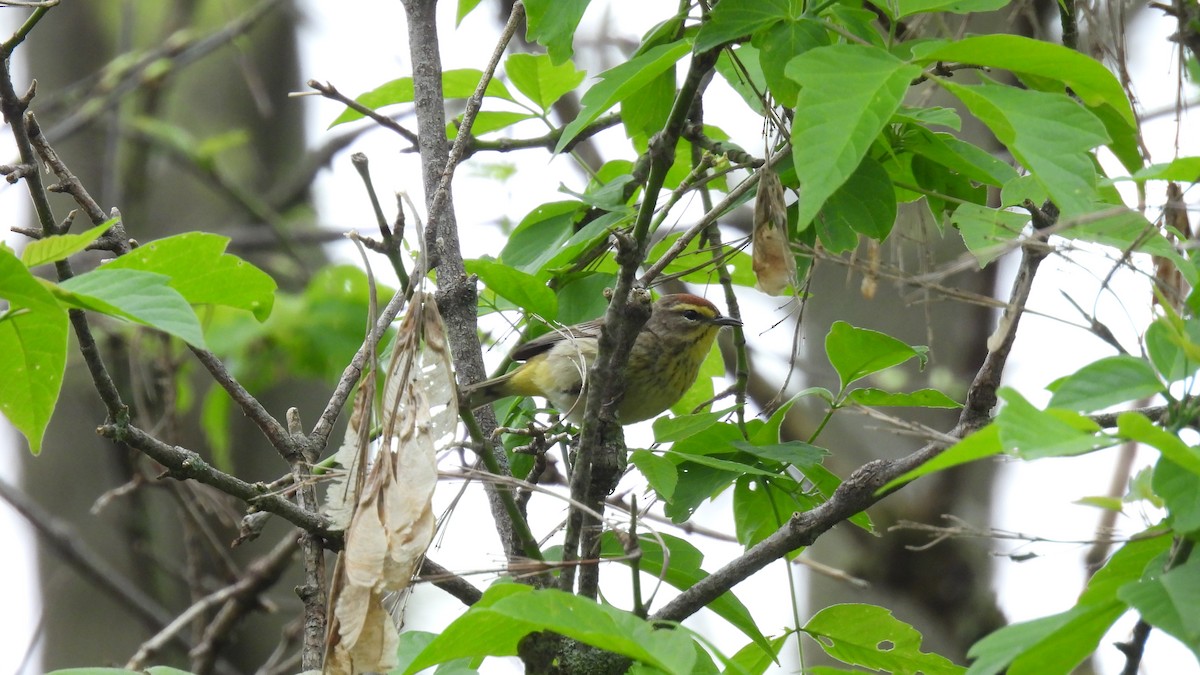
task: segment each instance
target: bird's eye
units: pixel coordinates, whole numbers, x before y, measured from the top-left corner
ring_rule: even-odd
[[[691,321],[700,321],[702,318],[701,314],[695,310],[688,309],[690,310],[685,310],[682,314],[683,317]]]

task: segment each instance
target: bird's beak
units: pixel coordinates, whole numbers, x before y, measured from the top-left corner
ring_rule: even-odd
[[[735,327],[744,325],[741,321],[735,318],[723,316],[717,316],[712,321],[713,325],[724,326],[733,326]]]

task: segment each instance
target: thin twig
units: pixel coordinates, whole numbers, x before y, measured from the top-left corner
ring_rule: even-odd
[[[469,606],[475,604],[482,596],[482,592],[477,588],[458,575],[426,557],[422,564],[418,579],[424,581],[429,581],[452,596],[458,599],[465,605]]]
[[[146,662],[177,636],[189,628],[192,621],[213,608],[231,601],[246,607],[252,606],[261,592],[275,583],[290,562],[297,547],[297,537],[288,535],[273,550],[248,567],[245,575],[235,583],[213,592],[191,605],[154,636],[142,644],[124,667],[130,670],[142,670]],[[214,624],[207,626],[205,639],[195,649],[208,656],[209,664],[215,655],[214,646],[215,641]]]
[[[724,215],[739,202],[744,195],[757,185],[760,174],[756,171],[728,192],[722,200],[709,210],[677,239],[662,257],[651,265],[638,281],[639,285],[648,286],[652,285],[655,279],[687,246],[693,239]],[[767,166],[774,166],[787,155],[788,151],[781,150],[767,160]]]
[[[126,423],[109,423],[98,427],[98,433],[110,439],[128,444],[166,467],[168,474],[177,479],[191,479],[215,487],[220,491],[240,499],[260,510],[277,514],[293,524],[324,539],[327,549],[340,547],[342,533],[332,529],[328,519],[321,515],[301,509],[284,497],[271,493],[264,483],[249,483],[212,467],[193,451],[165,443],[133,425]]]
[[[343,104],[364,116],[374,121],[379,125],[396,133],[415,145],[417,141],[417,135],[386,115],[381,114],[374,110],[343,94],[330,83],[322,83],[316,80],[309,80],[306,84],[324,97]]]

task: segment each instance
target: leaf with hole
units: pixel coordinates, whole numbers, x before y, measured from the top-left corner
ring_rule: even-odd
[[[921,651],[922,635],[911,626],[896,619],[888,609],[866,604],[840,604],[825,608],[813,616],[801,630],[814,639],[829,656],[849,665],[898,673],[933,675],[955,675],[966,670],[940,655]]]

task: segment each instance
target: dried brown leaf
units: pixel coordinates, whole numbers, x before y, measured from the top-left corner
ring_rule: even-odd
[[[444,329],[432,294],[416,293],[398,331],[384,389],[379,454],[367,470],[339,560],[331,596],[330,632],[327,639],[326,672],[386,671],[395,665],[396,624],[383,605],[384,596],[407,589],[436,530],[431,501],[437,480],[436,454],[439,445],[453,440],[457,421],[457,399]]]
[[[1177,183],[1171,182],[1167,186],[1167,197],[1163,214],[1165,229],[1164,235],[1170,242],[1176,242],[1176,231],[1186,239],[1193,237],[1186,206],[1181,188]],[[1188,289],[1185,280],[1173,261],[1166,257],[1154,256],[1155,276],[1158,289],[1163,297],[1168,299],[1176,311],[1180,310],[1187,295]],[[1158,295],[1153,298],[1154,304],[1158,304]]]
[[[791,252],[787,236],[787,216],[784,189],[777,174],[772,170],[764,168],[760,172],[759,183],[755,205],[754,228],[752,238],[752,265],[756,278],[756,289],[771,295],[778,295],[788,286],[794,284],[796,273],[795,260]]]
[[[370,425],[369,413],[374,386],[372,370],[364,380],[356,394],[342,444],[333,457],[342,470],[334,475],[327,488],[325,510],[335,528],[344,529],[348,527],[362,489],[364,472],[362,468],[366,465]]]

